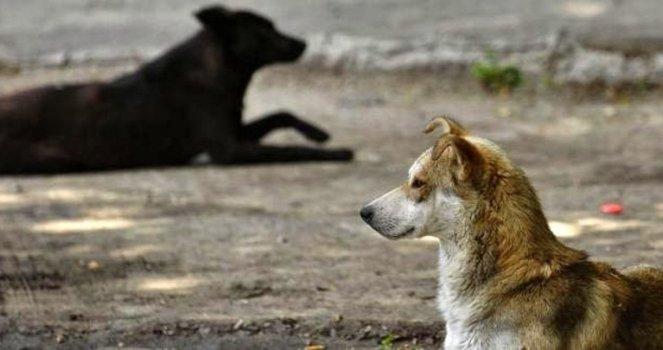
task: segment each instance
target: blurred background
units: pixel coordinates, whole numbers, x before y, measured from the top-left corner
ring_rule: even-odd
[[[433,141],[420,132],[431,116],[451,114],[474,133],[498,142],[528,174],[538,191],[553,230],[564,242],[620,267],[638,263],[663,264],[663,94],[663,4],[655,0],[570,1],[352,0],[235,0],[222,3],[228,6],[253,10],[273,19],[281,30],[306,38],[309,47],[298,64],[268,67],[255,76],[245,100],[245,119],[285,108],[332,131],[332,146],[350,146],[358,153],[352,163],[231,167],[195,166],[53,176],[0,176],[0,348],[115,348],[119,347],[231,349],[356,348],[435,348],[444,339],[444,329],[435,306],[437,244],[425,240],[388,242],[361,222],[357,212],[363,203],[404,181],[410,163]],[[0,0],[0,95],[44,84],[108,79],[131,70],[199,30],[192,13],[210,1],[152,0]],[[269,136],[270,143],[305,143],[295,132],[283,131]]]

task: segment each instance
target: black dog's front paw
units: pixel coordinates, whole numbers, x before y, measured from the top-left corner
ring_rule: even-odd
[[[306,130],[304,134],[307,139],[314,141],[318,143],[323,143],[329,140],[330,139],[330,135],[326,132],[323,130],[319,129],[315,127],[312,127],[307,130]]]
[[[343,161],[349,161],[353,160],[354,156],[354,151],[350,149],[340,148],[342,149],[338,149],[330,150],[330,159],[334,160]]]
[[[293,127],[307,139],[319,143],[324,143],[330,139],[330,134],[321,128],[296,116],[290,112],[284,111],[280,111],[265,118],[265,120],[270,120],[276,123],[276,126],[272,126],[272,129],[279,127]]]

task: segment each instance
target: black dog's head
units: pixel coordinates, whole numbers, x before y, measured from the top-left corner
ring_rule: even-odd
[[[265,65],[273,63],[294,61],[301,56],[305,49],[306,45],[303,41],[283,34],[276,30],[272,22],[268,19],[248,11],[230,11],[219,5],[202,9],[195,13],[196,18],[202,23],[205,29],[210,31],[214,36],[235,59],[254,68],[258,68]]]

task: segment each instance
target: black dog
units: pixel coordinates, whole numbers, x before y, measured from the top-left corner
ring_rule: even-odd
[[[279,33],[270,21],[251,12],[227,10],[221,7],[209,7],[195,13],[204,28],[186,41],[134,72],[110,82],[45,87],[27,91],[0,99],[0,173],[49,173],[166,165],[186,164],[199,154],[207,152],[215,164],[229,164],[312,161],[345,161],[353,158],[352,151],[344,149],[329,150],[304,147],[278,147],[259,144],[260,139],[274,129],[292,127],[313,141],[324,142],[330,137],[326,132],[286,112],[273,114],[248,124],[242,122],[243,98],[253,73],[267,64],[295,61],[305,50],[305,42]]]

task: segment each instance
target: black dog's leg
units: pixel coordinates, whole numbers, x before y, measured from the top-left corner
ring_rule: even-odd
[[[292,146],[268,146],[253,144],[247,144],[233,147],[232,151],[216,155],[215,152],[210,152],[214,163],[233,164],[272,163],[298,162],[317,161],[350,161],[353,157],[353,151],[348,149],[318,149],[306,147]]]
[[[245,125],[242,129],[243,138],[248,141],[257,142],[268,133],[279,128],[294,128],[308,139],[320,143],[327,141],[330,137],[329,134],[320,128],[308,122],[302,120],[288,112],[278,112],[266,116],[258,120]]]

